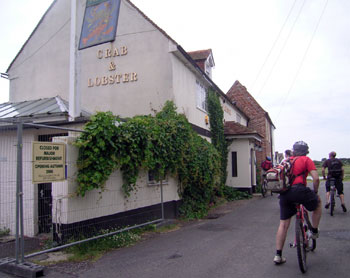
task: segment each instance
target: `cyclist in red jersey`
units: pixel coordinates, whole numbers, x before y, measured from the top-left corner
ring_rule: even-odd
[[[308,145],[302,141],[298,141],[293,146],[293,155],[292,160],[295,159],[293,170],[293,175],[295,178],[290,188],[285,192],[280,195],[280,222],[276,236],[276,254],[274,258],[274,264],[282,264],[286,262],[286,258],[282,257],[282,251],[286,238],[288,229],[291,221],[291,217],[296,214],[296,203],[302,204],[308,210],[313,212],[312,217],[312,223],[313,227],[312,231],[314,239],[318,237],[318,228],[322,212],[321,201],[318,195],[317,196],[319,185],[319,177],[314,163],[310,158],[306,156],[308,153]],[[313,180],[313,192],[307,185],[307,176],[310,174]]]

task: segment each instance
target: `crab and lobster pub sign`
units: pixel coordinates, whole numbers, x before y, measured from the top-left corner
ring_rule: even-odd
[[[79,45],[79,49],[83,49],[107,42],[114,41],[115,39],[118,19],[120,6],[120,0],[87,0],[84,17],[80,39]]]

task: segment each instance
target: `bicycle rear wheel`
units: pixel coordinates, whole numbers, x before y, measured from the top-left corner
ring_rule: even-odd
[[[305,247],[306,245],[303,224],[300,219],[296,219],[295,228],[297,255],[298,259],[299,267],[302,273],[305,273],[307,270],[306,255],[306,249]]]
[[[331,188],[330,193],[330,215],[332,216],[334,215],[335,201],[335,192],[334,188]]]

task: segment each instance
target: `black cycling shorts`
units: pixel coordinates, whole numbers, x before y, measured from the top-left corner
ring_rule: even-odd
[[[343,191],[343,183],[341,178],[339,178],[335,180],[335,186],[338,193],[340,195],[344,194]],[[330,192],[330,182],[328,178],[325,185],[326,187],[326,192]]]
[[[301,204],[309,211],[314,211],[318,206],[320,200],[317,194],[308,187],[302,184],[298,184],[292,186],[287,192],[280,194],[280,220],[286,220],[290,218],[297,213],[296,204]]]

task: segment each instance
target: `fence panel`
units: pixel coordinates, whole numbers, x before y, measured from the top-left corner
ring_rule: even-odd
[[[9,236],[11,232],[16,232],[16,178],[17,156],[17,136],[16,127],[10,125],[2,128],[0,125],[0,228],[1,242],[6,242],[11,239],[7,236]]]
[[[63,245],[74,240],[98,237],[106,233],[134,225],[142,225],[149,222],[161,220],[165,217],[176,217],[178,197],[176,182],[172,180],[166,181],[163,187],[148,181],[148,172],[141,171],[136,191],[132,193],[130,197],[126,198],[121,189],[123,182],[121,172],[117,169],[106,183],[104,192],[100,193],[96,190],[89,192],[83,197],[77,197],[75,193],[76,187],[78,149],[72,144],[80,133],[64,128],[60,129],[40,126],[24,126],[22,140],[23,144],[22,153],[23,185],[23,233],[25,237],[25,253],[36,251],[43,247],[49,249],[53,246],[47,243],[53,242],[54,246]],[[5,127],[0,125],[0,246],[0,258],[14,256],[14,236],[16,232],[16,181],[17,157],[17,131],[15,125]],[[33,142],[43,142],[64,143],[66,147],[65,152],[66,159],[65,166],[65,181],[33,183]],[[166,206],[165,211],[162,202],[165,195]],[[9,249],[13,253],[9,254]]]

